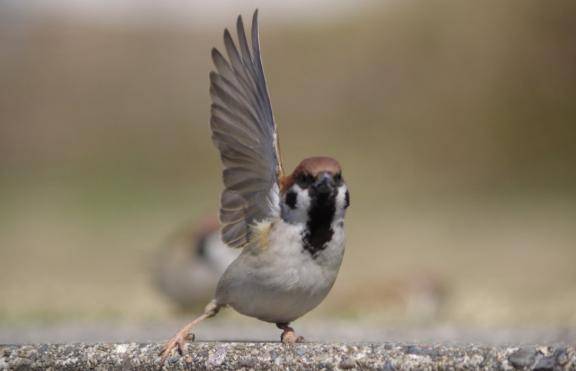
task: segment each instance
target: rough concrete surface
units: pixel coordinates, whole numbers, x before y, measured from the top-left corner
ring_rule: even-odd
[[[185,356],[173,355],[166,360],[164,367],[170,369],[209,369],[222,370],[253,369],[257,370],[272,369],[314,370],[352,369],[406,370],[411,369],[483,369],[562,370],[567,369],[576,370],[576,351],[574,347],[561,345],[520,347],[506,346],[438,345],[391,343],[359,343],[353,344],[309,343],[285,345],[279,343],[235,342],[198,342],[189,344]],[[76,344],[0,345],[0,369],[24,370],[49,368],[62,370],[85,369],[116,370],[156,370],[161,368],[159,353],[162,343],[98,343],[94,344],[74,343]]]

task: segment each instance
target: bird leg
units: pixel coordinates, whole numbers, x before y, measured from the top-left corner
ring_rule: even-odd
[[[277,323],[276,326],[284,331],[281,335],[281,342],[285,344],[289,344],[298,343],[304,342],[304,338],[301,336],[297,336],[293,328],[290,327],[288,323]]]
[[[177,333],[173,338],[166,343],[160,354],[161,356],[161,363],[163,364],[167,358],[172,352],[175,349],[181,356],[183,354],[184,348],[187,341],[194,341],[194,334],[190,333],[190,331],[195,325],[208,318],[215,316],[219,311],[222,306],[213,299],[206,307],[203,314],[196,318],[181,329]]]

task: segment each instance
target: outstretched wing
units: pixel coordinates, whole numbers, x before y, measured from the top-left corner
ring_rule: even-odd
[[[242,247],[251,240],[251,226],[263,219],[279,215],[279,182],[282,172],[277,133],[261,61],[259,44],[257,11],[253,15],[250,48],[241,16],[237,19],[238,49],[228,30],[224,31],[224,40],[228,61],[216,48],[212,49],[212,58],[217,71],[210,73],[210,92],[212,100],[211,117],[212,138],[220,153],[224,167],[223,176],[225,188],[221,196],[220,218],[222,225],[222,237],[225,243],[232,247]]]

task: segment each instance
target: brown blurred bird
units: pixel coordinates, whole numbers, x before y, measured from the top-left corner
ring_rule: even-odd
[[[268,94],[260,56],[257,11],[253,15],[250,48],[241,15],[237,20],[238,48],[227,29],[224,33],[224,43],[228,56],[228,60],[216,49],[212,49],[212,58],[218,72],[210,72],[211,116],[212,138],[220,153],[224,168],[223,177],[225,188],[221,196],[220,220],[222,225],[222,239],[230,247],[243,249],[238,258],[230,264],[218,282],[214,298],[206,307],[203,314],[182,328],[166,345],[162,353],[164,359],[175,349],[181,353],[194,325],[217,314],[221,308],[228,306],[243,314],[276,324],[282,330],[281,341],[287,343],[302,341],[302,337],[297,337],[289,324],[316,307],[326,296],[335,282],[343,258],[345,245],[344,218],[349,202],[349,195],[338,161],[329,157],[311,157],[303,160],[290,175],[284,176],[280,157],[277,131]]]
[[[202,218],[193,224],[180,228],[170,235],[162,245],[154,259],[153,272],[153,281],[156,288],[166,297],[180,308],[185,310],[196,309],[212,298],[218,281],[230,263],[237,258],[241,250],[229,248],[222,240],[220,230],[220,224],[215,214]]]

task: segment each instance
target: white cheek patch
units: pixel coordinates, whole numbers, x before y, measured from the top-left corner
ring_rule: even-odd
[[[311,200],[307,190],[302,188],[296,184],[288,190],[284,196],[285,198],[288,193],[292,192],[296,194],[296,203],[294,208],[290,208],[284,201],[282,205],[282,215],[283,219],[290,223],[306,223],[308,218],[308,212],[311,204]]]
[[[344,218],[344,216],[346,208],[346,195],[347,189],[346,185],[342,185],[338,188],[336,198],[336,203],[335,220]]]
[[[301,210],[303,210],[307,212],[310,206],[311,202],[311,201],[308,190],[303,189],[299,186],[295,184],[292,188],[292,189],[297,195],[297,200],[296,209]]]

